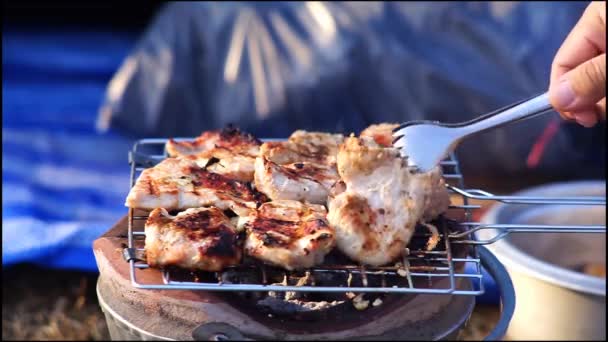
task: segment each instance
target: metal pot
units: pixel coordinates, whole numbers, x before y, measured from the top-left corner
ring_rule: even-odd
[[[606,277],[588,275],[580,272],[580,266],[592,263],[605,265],[606,251],[605,234],[514,233],[488,247],[506,267],[514,284],[517,301],[514,315],[506,335],[506,339],[606,340],[605,324],[606,314]],[[492,224],[499,223],[504,224],[605,225],[606,220],[605,206],[526,205],[500,204],[490,209],[482,219],[482,223]],[[605,196],[605,181],[583,181],[552,184],[533,188],[516,194],[523,196]],[[480,230],[476,236],[481,239],[487,239],[495,235],[495,230]]]

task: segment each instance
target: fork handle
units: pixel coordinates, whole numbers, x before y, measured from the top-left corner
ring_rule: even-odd
[[[462,137],[481,132],[515,122],[528,119],[545,113],[553,109],[550,103],[548,93],[544,93],[526,101],[511,107],[505,110],[475,119],[470,121],[468,125],[462,127],[464,131]]]

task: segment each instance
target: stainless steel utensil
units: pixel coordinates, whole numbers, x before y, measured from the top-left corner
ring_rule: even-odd
[[[394,139],[393,146],[399,149],[402,156],[407,159],[408,165],[419,172],[427,172],[436,166],[452,152],[461,141],[469,136],[511,123],[531,118],[552,111],[547,92],[537,96],[508,106],[466,122],[455,124],[447,124],[425,120],[408,122],[401,125],[393,133]]]

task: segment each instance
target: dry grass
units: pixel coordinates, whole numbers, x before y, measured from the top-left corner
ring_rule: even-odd
[[[2,340],[108,340],[109,336],[103,314],[97,302],[95,291],[96,274],[66,271],[49,270],[30,265],[19,265],[3,271]]]
[[[110,340],[103,314],[98,304],[95,289],[97,274],[68,271],[49,270],[30,265],[20,265],[3,271],[2,340]],[[478,306],[461,337],[465,340],[480,340],[492,329],[498,317],[497,307]]]

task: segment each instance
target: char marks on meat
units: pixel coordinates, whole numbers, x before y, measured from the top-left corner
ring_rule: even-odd
[[[258,205],[267,200],[264,195],[251,188],[249,184],[232,179],[203,169],[194,162],[187,159],[168,158],[152,168],[144,170],[129,193],[126,202],[127,207],[145,209],[165,208],[169,210],[179,210],[209,206],[215,206],[223,210],[231,209],[240,216],[247,216],[250,210],[255,209]]]
[[[331,188],[339,179],[335,166],[335,162],[339,144],[343,141],[344,137],[339,134],[332,134],[315,132],[295,131],[286,142],[268,142],[263,144],[260,149],[260,156],[256,159],[254,181],[257,188],[273,200],[296,200],[318,204],[325,204]]]
[[[253,181],[254,167],[254,162],[259,153],[259,149],[261,142],[251,134],[243,132],[236,128],[229,127],[221,130],[203,132],[199,137],[192,141],[177,141],[170,139],[166,145],[166,149],[170,157],[186,158],[196,162],[199,166],[204,167],[213,172],[224,175],[227,177],[242,181],[249,182]]]

